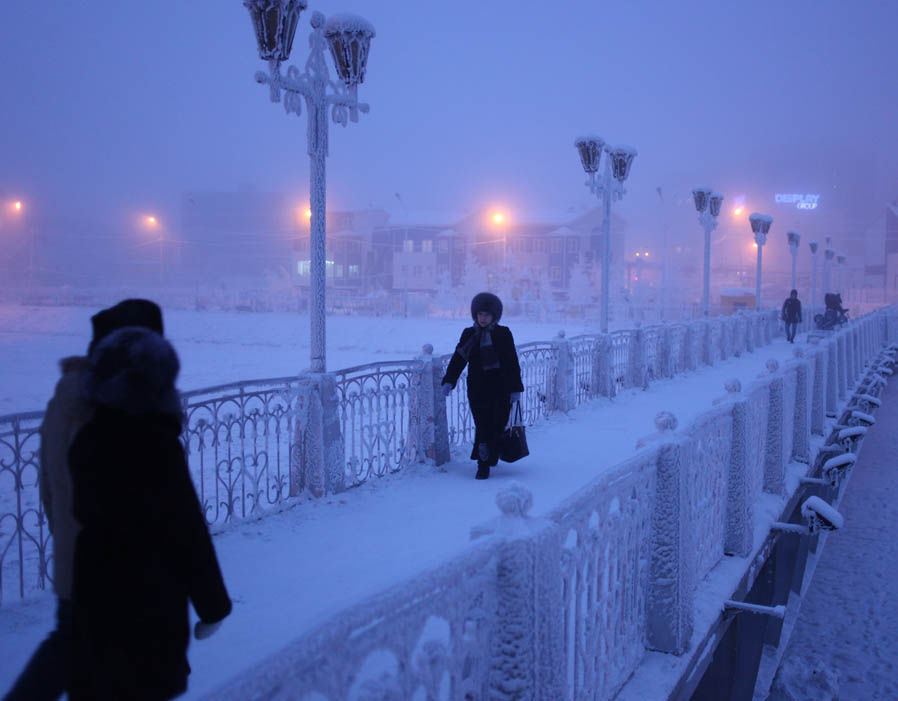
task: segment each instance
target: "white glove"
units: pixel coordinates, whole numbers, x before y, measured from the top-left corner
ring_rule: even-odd
[[[194,636],[196,640],[203,640],[214,634],[219,628],[222,622],[220,621],[213,623],[207,623],[200,621],[196,621],[194,628]]]
[[[453,389],[451,384],[447,383],[443,383],[441,386],[443,397],[448,397],[452,390]]]
[[[511,403],[518,402],[520,401],[522,394],[521,392],[514,392],[510,393],[510,401]]]

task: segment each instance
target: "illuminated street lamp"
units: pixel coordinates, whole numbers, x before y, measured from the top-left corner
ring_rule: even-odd
[[[16,201],[13,206],[16,212],[20,212],[23,208],[23,203],[20,201]]]
[[[255,73],[256,82],[269,85],[271,102],[280,102],[283,90],[285,111],[300,116],[304,103],[309,113],[307,124],[307,151],[310,158],[310,284],[311,372],[324,372],[326,368],[325,294],[326,290],[326,160],[328,153],[328,109],[334,122],[346,126],[348,121],[357,122],[359,112],[368,113],[369,105],[358,101],[357,86],[364,81],[371,39],[376,35],[373,26],[363,18],[347,14],[335,15],[326,20],[322,12],[314,11],[311,16],[310,52],[303,72],[292,65],[284,77],[280,71],[280,64],[289,58],[300,13],[307,5],[307,0],[242,0],[250,13],[261,58],[269,62],[269,71]],[[329,49],[340,82],[331,81],[325,55]]]
[[[797,289],[796,274],[797,257],[800,241],[800,234],[794,231],[788,231],[787,234],[788,243],[792,257],[791,278],[791,289]]]
[[[620,200],[625,192],[623,185],[629,175],[633,160],[638,153],[634,148],[627,146],[608,147],[602,138],[594,136],[584,136],[575,140],[575,146],[578,151],[582,166],[588,177],[586,184],[594,195],[602,198],[604,214],[603,225],[603,239],[602,281],[601,332],[607,334],[610,290],[610,261],[611,249],[610,245],[611,205],[612,198]],[[597,175],[604,159],[604,168],[602,176]],[[601,159],[602,151],[607,154],[605,158]]]
[[[832,292],[832,266],[835,255],[834,249],[830,248],[826,248],[824,251],[824,259],[823,282],[825,293],[829,293]]]
[[[698,220],[704,231],[704,271],[702,305],[703,315],[709,317],[710,305],[710,236],[712,232],[718,225],[718,218],[724,197],[720,192],[715,192],[710,188],[702,186],[696,186],[692,192],[696,210],[699,214]]]
[[[762,251],[763,247],[766,243],[768,233],[774,219],[768,215],[753,213],[749,218],[757,250],[756,279],[756,311],[760,311],[761,307],[761,285],[762,263]]]
[[[811,307],[812,315],[815,308],[816,308],[817,274],[818,243],[816,241],[812,241],[808,243],[812,254],[812,274],[811,297]]]

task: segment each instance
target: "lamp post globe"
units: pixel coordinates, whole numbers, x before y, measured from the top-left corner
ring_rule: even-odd
[[[620,199],[625,191],[622,184],[627,180],[637,152],[635,148],[625,145],[609,147],[601,136],[587,135],[576,139],[574,143],[587,179],[586,185],[594,195],[603,199],[603,243],[601,293],[601,319],[600,324],[602,333],[607,333],[608,327],[610,291],[610,268],[611,248],[610,244],[611,206],[612,198]],[[603,152],[605,153],[603,174],[599,177]]]
[[[310,51],[303,72],[290,66],[285,77],[281,75],[280,64],[289,58],[300,15],[307,6],[307,0],[242,0],[250,15],[260,58],[269,62],[269,71],[255,73],[256,82],[269,85],[271,102],[280,102],[283,91],[285,111],[301,116],[304,106],[309,112],[307,123],[307,150],[310,160],[310,337],[311,372],[320,374],[326,371],[326,329],[325,325],[326,263],[326,160],[328,153],[328,110],[334,123],[346,126],[348,121],[357,122],[359,113],[368,113],[369,106],[357,100],[357,86],[364,81],[371,40],[375,35],[374,27],[363,18],[347,14],[336,15],[327,20],[321,12],[313,12],[310,21],[312,32],[309,39]],[[326,59],[327,52],[331,55],[340,82],[331,81]]]

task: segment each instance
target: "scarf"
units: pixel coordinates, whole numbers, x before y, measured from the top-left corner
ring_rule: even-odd
[[[474,332],[471,337],[465,344],[458,347],[456,352],[467,362],[475,344],[479,344],[479,351],[483,371],[497,369],[500,367],[498,356],[492,342],[491,334],[496,325],[496,321],[484,328],[475,322],[474,325]]]

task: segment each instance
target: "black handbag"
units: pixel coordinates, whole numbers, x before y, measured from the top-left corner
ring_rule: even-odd
[[[499,440],[499,457],[502,461],[510,463],[528,456],[529,452],[520,402],[515,402],[511,410],[508,424]]]

